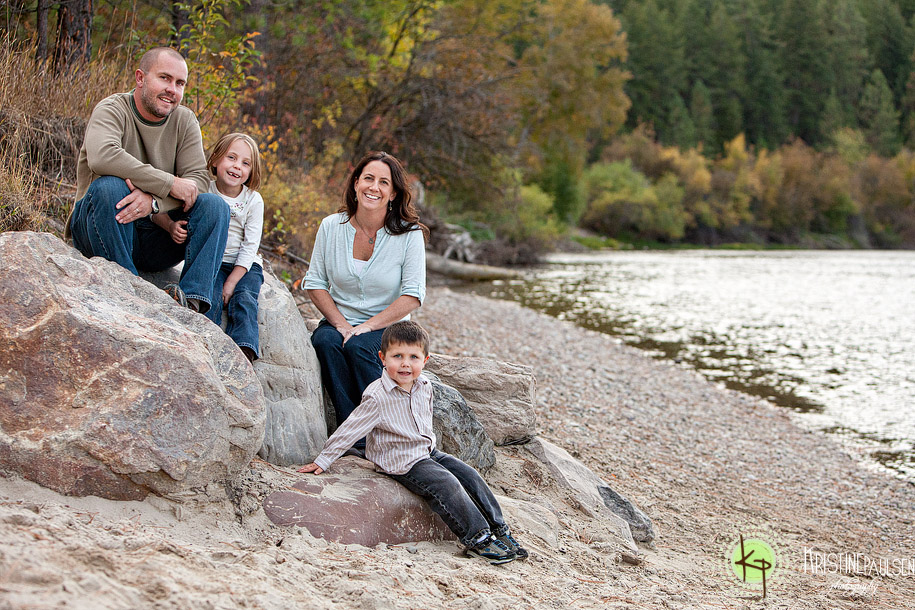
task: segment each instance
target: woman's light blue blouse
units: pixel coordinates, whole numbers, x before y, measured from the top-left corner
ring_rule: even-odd
[[[375,247],[361,274],[357,274],[353,262],[353,246],[356,230],[347,220],[347,214],[337,213],[323,219],[317,233],[309,268],[305,276],[305,289],[322,289],[328,291],[341,313],[351,325],[360,324],[382,311],[401,295],[414,296],[422,303],[426,292],[425,250],[422,230],[413,230],[400,235],[391,235],[383,228],[378,231]]]

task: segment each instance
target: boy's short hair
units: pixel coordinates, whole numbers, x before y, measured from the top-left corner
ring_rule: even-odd
[[[390,345],[395,344],[417,345],[420,346],[425,356],[429,356],[429,347],[430,339],[429,335],[425,329],[417,323],[413,321],[401,321],[393,324],[384,330],[381,341],[381,352],[386,353]]]

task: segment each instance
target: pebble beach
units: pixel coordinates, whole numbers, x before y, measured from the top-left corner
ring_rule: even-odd
[[[540,504],[555,516],[555,531],[545,532],[532,525],[514,529],[532,557],[496,567],[465,557],[453,541],[367,547],[322,541],[299,529],[272,526],[259,506],[265,492],[293,484],[302,474],[258,461],[233,485],[213,485],[184,496],[128,502],[66,497],[12,476],[0,476],[0,608],[672,608],[902,609],[915,606],[915,486],[866,464],[853,448],[801,427],[786,410],[710,383],[686,367],[654,360],[612,338],[508,303],[433,285],[415,318],[431,332],[433,352],[468,358],[481,357],[531,366],[535,377],[538,432],[543,438],[564,448],[650,516],[656,535],[655,542],[627,552],[550,482],[539,480],[518,447],[497,448],[497,465],[486,477],[500,496]],[[739,582],[728,557],[741,535],[767,541],[779,560],[765,590]]]

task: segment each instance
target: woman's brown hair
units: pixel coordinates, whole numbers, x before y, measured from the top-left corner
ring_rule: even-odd
[[[355,190],[355,186],[365,167],[373,161],[380,161],[386,164],[390,169],[395,197],[389,204],[385,217],[384,227],[389,234],[398,235],[414,230],[422,230],[425,237],[428,237],[428,228],[419,221],[419,216],[412,202],[412,195],[408,182],[406,170],[397,158],[383,151],[374,151],[366,154],[354,168],[348,179],[344,193],[343,204],[338,211],[347,215],[345,222],[355,216],[358,206]]]

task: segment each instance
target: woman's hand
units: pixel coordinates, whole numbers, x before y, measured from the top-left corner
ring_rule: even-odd
[[[343,344],[345,345],[348,340],[353,337],[359,335],[367,333],[372,332],[373,329],[367,323],[363,323],[351,328],[346,333],[340,332],[344,335]]]

